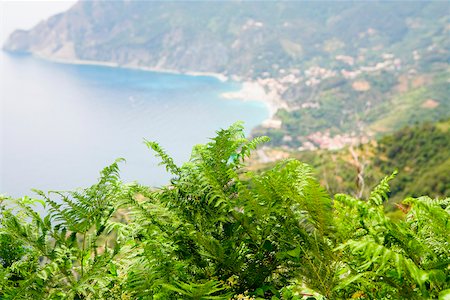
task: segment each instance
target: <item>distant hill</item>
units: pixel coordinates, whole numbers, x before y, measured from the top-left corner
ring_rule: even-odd
[[[331,81],[336,79],[331,79],[315,88],[312,102],[292,101],[290,108],[279,110],[275,117],[282,121],[280,126],[275,128],[268,128],[261,126],[254,131],[253,135],[269,135],[272,139],[272,145],[276,146],[283,145],[293,149],[305,150],[324,149],[339,149],[346,145],[362,142],[388,134],[407,126],[423,122],[430,122],[450,117],[450,71],[436,70],[432,72],[418,72],[413,74],[381,72],[352,81],[342,79],[338,86],[327,86]],[[355,90],[359,85],[361,87],[371,87],[364,91]]]
[[[342,193],[359,194],[367,197],[371,189],[386,175],[391,174],[394,170],[398,170],[398,174],[391,184],[392,190],[391,200],[395,201],[410,196],[416,197],[426,195],[434,197],[450,196],[450,120],[433,123],[427,123],[403,128],[378,140],[355,147],[349,147],[335,151],[326,150],[295,152],[285,152],[278,150],[279,157],[294,157],[315,167],[317,173],[322,183],[332,193]],[[260,164],[253,160],[252,169],[259,170],[267,168],[273,163]],[[358,173],[365,181],[358,181]],[[267,151],[276,151],[272,149]]]
[[[4,46],[5,51],[30,53],[46,58],[70,61],[85,60],[127,67],[138,67],[185,72],[211,72],[220,73],[236,80],[257,82],[272,97],[284,102],[285,106],[273,117],[279,121],[260,126],[255,132],[270,135],[275,145],[284,145],[291,148],[306,147],[311,143],[320,146],[324,136],[343,136],[336,144],[348,144],[352,140],[390,132],[407,124],[450,116],[449,82],[450,40],[450,3],[445,1],[434,2],[426,1],[401,2],[365,1],[346,2],[216,1],[199,2],[143,1],[80,1],[65,13],[56,15],[28,31],[21,30],[14,32]]]
[[[336,54],[352,56],[355,64],[369,63],[381,58],[385,51],[412,61],[412,52],[439,43],[434,51],[448,50],[449,40],[435,36],[440,30],[442,35],[449,30],[448,25],[450,10],[449,4],[445,2],[323,2],[269,2],[221,1],[213,2],[127,1],[80,1],[67,12],[52,17],[29,31],[15,31],[3,48],[9,51],[31,52],[45,57],[113,62],[123,65],[136,65],[181,70],[218,72],[248,76],[259,76],[266,72],[276,75],[280,68],[321,65],[328,68],[333,65],[352,66],[351,59],[335,59]]]

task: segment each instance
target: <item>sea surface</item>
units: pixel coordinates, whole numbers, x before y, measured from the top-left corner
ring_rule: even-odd
[[[237,100],[226,100],[220,97],[221,93],[238,90],[241,85],[231,82],[222,82],[213,77],[177,75],[126,69],[95,66],[62,64],[50,62],[24,55],[11,55],[0,51],[0,194],[16,197],[33,194],[31,187],[43,190],[65,190],[87,187],[95,183],[101,169],[121,157],[127,161],[120,165],[122,179],[126,182],[134,181],[153,186],[163,186],[170,178],[163,167],[158,166],[159,161],[143,143],[144,139],[156,141],[180,164],[189,159],[192,145],[208,142],[218,129],[227,127],[237,120],[245,121],[247,133],[270,115],[263,102],[245,102]]]

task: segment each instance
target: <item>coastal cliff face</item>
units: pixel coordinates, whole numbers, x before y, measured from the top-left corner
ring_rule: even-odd
[[[405,15],[417,15],[420,24],[420,11],[432,11],[436,18],[445,16],[445,5],[429,3],[325,3],[303,2],[190,2],[102,1],[80,1],[65,13],[56,15],[28,31],[19,30],[12,34],[3,48],[8,51],[32,53],[46,58],[70,60],[86,60],[117,63],[117,65],[189,71],[215,72],[238,75],[253,78],[265,72],[272,74],[280,69],[304,65],[306,61],[326,62],[335,54],[356,55],[359,48],[369,48],[376,45],[384,48],[407,37],[410,29]]]
[[[270,29],[251,19],[253,4],[229,3],[187,3],[123,1],[80,1],[67,12],[52,17],[29,31],[18,30],[11,35],[4,47],[6,51],[31,53],[46,58],[68,60],[85,60],[116,63],[123,66],[144,67],[185,71],[246,73],[249,67],[255,64],[256,57],[250,53],[246,54],[247,50],[264,47],[268,39]]]

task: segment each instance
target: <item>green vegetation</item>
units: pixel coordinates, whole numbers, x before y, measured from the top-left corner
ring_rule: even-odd
[[[310,140],[310,134],[329,131],[331,137],[340,134],[354,134],[361,136],[375,135],[377,137],[394,132],[408,125],[445,119],[450,117],[450,85],[449,81],[450,73],[438,71],[431,74],[423,74],[407,79],[398,75],[402,82],[397,82],[397,78],[390,73],[382,72],[377,75],[372,75],[364,80],[372,87],[366,91],[355,91],[352,86],[352,81],[342,80],[339,85],[333,84],[328,80],[319,85],[315,90],[305,91],[299,95],[300,99],[311,99],[312,102],[317,103],[317,107],[309,107],[290,110],[280,109],[275,116],[283,122],[280,129],[257,128],[253,133],[258,135],[265,134],[272,139],[271,145],[275,146],[286,145],[294,150]],[[283,136],[292,136],[293,140],[283,141]],[[301,104],[304,100],[299,100]]]
[[[294,149],[312,142],[319,146],[324,133],[358,138],[375,135],[379,141],[344,150],[294,153],[295,159],[284,160],[257,173],[250,172],[246,163],[251,152],[267,138],[245,139],[240,124],[220,131],[210,144],[195,146],[190,161],[178,167],[157,143],[147,142],[173,177],[169,185],[158,189],[120,182],[119,161],[104,169],[98,182],[87,189],[68,192],[37,192],[38,199],[0,197],[0,299],[231,299],[450,299],[450,198],[445,198],[450,193],[450,121],[404,128],[420,122],[431,122],[448,118],[450,110],[448,62],[450,42],[448,38],[449,4],[444,2],[332,2],[198,2],[80,1],[69,12],[55,16],[31,30],[14,32],[5,46],[7,51],[47,53],[49,57],[114,62],[122,66],[153,67],[183,71],[217,72],[235,78],[258,82],[282,98],[289,108],[277,111],[281,128],[258,128],[254,134],[267,134],[274,146],[284,145]],[[392,175],[379,180],[396,169],[399,175]]]
[[[380,54],[393,53],[407,63],[413,60],[410,53],[418,49],[425,56],[424,67],[433,64],[447,62],[449,43],[446,35],[449,7],[447,3],[433,2],[384,3],[380,2],[342,2],[338,3],[308,2],[295,3],[287,2],[236,2],[232,1],[204,2],[179,2],[155,1],[151,3],[119,1],[94,3],[81,1],[67,12],[55,16],[29,31],[17,31],[4,46],[7,50],[26,52],[47,50],[49,54],[58,57],[59,47],[75,45],[74,59],[117,62],[122,65],[139,62],[142,66],[181,70],[220,72],[254,78],[265,72],[277,77],[279,69],[299,68],[303,70],[316,65],[329,69],[346,67],[348,71],[357,67],[335,60],[336,55],[364,56],[356,64],[371,65],[380,61]],[[66,36],[60,39],[48,36],[51,32]],[[432,51],[423,51],[431,45]]]
[[[449,80],[450,76],[450,72],[444,72],[434,76],[430,83],[425,86],[414,88],[403,94],[397,95],[390,100],[385,102],[369,113],[367,117],[369,128],[378,133],[382,133],[388,131],[392,132],[400,129],[405,126],[417,123],[429,122],[433,122],[447,118],[449,118],[450,106],[450,100],[449,96],[450,86]]]
[[[427,194],[435,196],[441,196],[450,194],[450,158],[450,132],[449,130],[450,120],[435,124],[425,124],[420,126],[404,128],[393,135],[385,137],[381,139],[377,149],[377,155],[374,156],[374,163],[383,172],[393,168],[395,163],[402,174],[397,178],[396,187],[392,190],[401,197],[407,196],[407,193],[412,196],[417,196]]]
[[[360,192],[364,196],[370,195],[370,188],[377,184],[379,178],[397,168],[399,173],[393,181],[394,185],[390,193],[391,202],[395,203],[409,196],[417,197],[425,195],[432,197],[442,197],[450,194],[450,137],[449,131],[450,125],[450,120],[434,123],[427,123],[403,128],[390,135],[382,136],[378,141],[334,151],[325,150],[298,152],[291,152],[290,156],[305,162],[313,166],[320,181],[331,194],[340,193],[356,194]],[[272,166],[271,164],[261,165],[254,164],[254,169],[266,169]],[[361,174],[364,183],[358,180],[358,174]]]
[[[247,171],[245,161],[250,153],[267,138],[245,139],[242,126],[236,124],[225,130],[221,130],[209,144],[195,146],[190,161],[178,167],[157,143],[146,142],[156,153],[173,177],[169,185],[160,189],[147,188],[136,183],[125,184],[120,181],[118,161],[104,169],[98,183],[86,189],[72,192],[38,192],[40,200],[27,197],[20,199],[2,198],[0,204],[0,242],[2,246],[0,253],[0,298],[5,299],[302,299],[448,299],[450,292],[450,199],[408,198],[403,201],[396,219],[386,215],[383,204],[388,199],[390,176],[384,178],[365,201],[343,194],[331,198],[313,176],[309,166],[296,160],[281,161],[273,168],[259,175]],[[47,212],[40,214],[36,212],[35,205],[44,205]]]

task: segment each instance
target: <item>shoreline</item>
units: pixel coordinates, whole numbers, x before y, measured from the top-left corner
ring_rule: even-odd
[[[286,103],[282,100],[280,95],[276,91],[272,90],[267,91],[263,85],[256,81],[240,81],[241,86],[239,90],[235,91],[225,92],[221,94],[221,98],[232,100],[237,100],[245,102],[250,101],[261,102],[265,104],[269,112],[269,118],[263,122],[265,122],[273,119],[278,109],[287,107]]]
[[[286,102],[281,99],[281,97],[277,91],[268,89],[257,81],[239,80],[232,78],[221,73],[192,71],[181,71],[152,67],[147,67],[128,64],[121,64],[113,62],[109,62],[90,60],[55,58],[34,53],[30,53],[33,57],[51,62],[74,65],[80,65],[97,66],[113,68],[119,68],[143,71],[168,74],[193,76],[198,77],[212,77],[222,82],[233,81],[242,85],[239,90],[221,93],[219,96],[226,100],[235,100],[245,102],[251,101],[262,102],[266,107],[269,113],[268,118],[263,121],[260,125],[264,126],[271,123],[274,119],[275,113],[281,108],[287,108]]]
[[[217,79],[222,82],[228,81],[230,79],[225,75],[220,73],[208,72],[186,71],[179,71],[171,69],[166,69],[153,67],[149,67],[139,66],[131,64],[121,64],[114,62],[109,62],[92,60],[70,59],[58,58],[54,58],[38,54],[31,53],[32,56],[41,59],[51,62],[66,64],[75,65],[83,65],[98,66],[114,68],[130,69],[133,70],[148,71],[157,73],[161,73],[179,75],[185,75],[199,77],[213,77]]]

